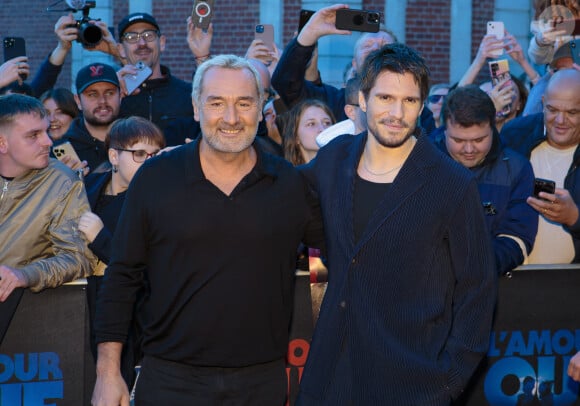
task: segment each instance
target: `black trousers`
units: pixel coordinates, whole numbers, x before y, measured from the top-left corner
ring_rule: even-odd
[[[239,368],[197,367],[151,357],[145,356],[142,363],[141,370],[136,386],[135,401],[135,406],[184,405],[224,405],[238,406],[245,405],[281,406],[285,404],[287,391],[287,381],[284,358],[272,362]]]

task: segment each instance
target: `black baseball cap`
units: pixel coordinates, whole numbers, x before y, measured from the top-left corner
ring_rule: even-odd
[[[562,58],[571,58],[574,62],[573,52],[580,53],[580,39],[574,39],[569,42],[562,44],[556,51],[550,64],[551,68],[555,68],[557,61]]]
[[[95,83],[102,82],[106,82],[111,83],[120,88],[120,84],[115,70],[112,66],[101,63],[94,63],[81,68],[78,72],[76,78],[76,84],[77,94],[81,94],[86,88]]]
[[[141,22],[145,22],[150,24],[158,30],[160,30],[159,26],[156,21],[154,17],[149,14],[145,13],[132,13],[124,18],[118,25],[118,30],[120,42],[122,38],[125,31],[133,24]]]

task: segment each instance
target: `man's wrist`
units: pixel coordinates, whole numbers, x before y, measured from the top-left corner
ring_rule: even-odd
[[[195,62],[198,64],[200,64],[210,59],[211,59],[211,55],[209,52],[208,54],[200,56],[194,56]]]

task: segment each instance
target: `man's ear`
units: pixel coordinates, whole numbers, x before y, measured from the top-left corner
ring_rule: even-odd
[[[80,111],[81,110],[82,112],[81,100],[80,102],[80,97],[79,95],[75,93],[74,95],[74,99]]]
[[[112,165],[118,165],[119,163],[118,156],[118,152],[116,149],[110,148],[108,150],[108,154],[109,160]]]
[[[195,101],[192,98],[192,104],[194,113],[194,117],[195,121],[200,121],[199,113],[199,109]]]
[[[355,113],[355,109],[356,107],[352,105],[347,104],[344,106],[344,110],[345,114],[350,120],[355,121],[355,117],[356,117]]]
[[[366,101],[362,92],[360,91],[358,92],[359,106],[362,111],[366,113],[367,111]]]
[[[166,41],[166,37],[163,35],[161,35],[159,39],[160,43],[160,50],[162,53],[165,49]]]
[[[8,145],[6,136],[2,134],[0,134],[0,153],[6,153],[8,149]]]

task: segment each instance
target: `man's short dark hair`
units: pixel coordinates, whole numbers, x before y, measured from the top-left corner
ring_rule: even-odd
[[[36,114],[41,118],[47,117],[47,112],[42,103],[37,99],[30,96],[19,94],[8,94],[10,95],[0,96],[0,128],[12,124],[16,116],[20,114]]]
[[[365,72],[361,76],[361,90],[366,100],[367,99],[371,89],[375,84],[377,78],[384,70],[402,75],[408,73],[412,74],[416,82],[419,86],[421,95],[421,102],[425,101],[427,97],[429,88],[429,70],[424,60],[417,51],[401,43],[393,43],[385,45],[381,48],[370,53],[367,57],[360,72]]]
[[[470,127],[474,125],[481,125],[488,122],[492,128],[495,127],[496,117],[496,110],[492,100],[488,94],[475,85],[466,85],[468,86],[458,87],[449,93],[446,98],[442,110],[443,123],[451,122],[462,127]]]

